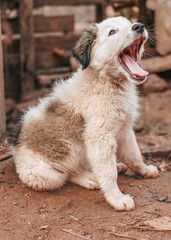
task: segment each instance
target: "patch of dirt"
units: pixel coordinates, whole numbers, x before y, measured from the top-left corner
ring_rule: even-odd
[[[166,216],[171,219],[171,204],[170,171],[161,173],[159,178],[153,179],[135,179],[130,172],[120,176],[118,182],[120,189],[124,192],[134,196],[136,205],[136,209],[129,212],[116,212],[105,200],[101,192],[88,190],[68,182],[62,189],[51,192],[39,192],[29,189],[20,182],[15,172],[13,161],[14,160],[10,159],[0,163],[0,194],[1,198],[0,225],[0,239],[6,240],[13,239],[13,240],[40,239],[54,240],[58,239],[63,240],[96,239],[100,240],[109,239],[144,239],[167,240],[171,239],[171,231],[167,229],[156,229],[145,224],[145,220],[159,219]],[[155,165],[159,165],[162,159],[156,159]]]

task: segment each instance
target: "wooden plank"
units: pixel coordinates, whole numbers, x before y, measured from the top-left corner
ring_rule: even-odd
[[[152,57],[147,59],[143,59],[142,62],[143,68],[147,71],[151,73],[158,72],[162,72],[167,71],[171,69],[171,54],[169,54],[165,56],[160,56]]]
[[[19,28],[19,20],[18,18],[4,19],[6,18],[2,19],[2,33],[5,34],[6,34],[5,27],[6,24],[8,24],[8,28],[9,26],[11,32],[14,33],[19,33],[20,29]]]
[[[96,22],[99,23],[105,18],[105,4],[97,4],[96,7]]]
[[[155,11],[156,7],[156,0],[147,0],[146,3],[146,7],[151,10]]]
[[[5,104],[4,87],[4,81],[3,66],[3,62],[2,49],[1,32],[1,11],[0,13],[0,143],[2,144],[4,140],[5,136],[6,128],[6,123],[5,108]]]
[[[34,89],[34,37],[33,16],[32,10],[33,6],[33,0],[24,0],[20,1],[20,31],[21,35],[20,44],[20,64],[21,78],[22,98],[24,99],[28,93]]]
[[[82,5],[92,5],[102,3],[103,5],[104,1],[105,0],[64,0],[66,1],[61,0],[55,1],[57,0],[34,0],[34,7],[36,8],[41,7],[46,5],[49,6],[58,6],[63,5],[61,6],[73,5],[77,5],[75,6]]]
[[[34,16],[34,32],[38,32],[36,33],[43,32],[56,32],[60,31],[65,33],[72,32],[73,32],[74,28],[74,17],[73,15],[61,16],[50,17],[40,16],[36,15],[38,16]],[[19,22],[19,18],[13,18],[9,19],[4,19],[2,20],[2,24],[6,22],[4,21],[7,21],[13,33],[19,33],[20,31]],[[3,34],[6,32],[2,31]]]
[[[160,55],[164,56],[170,53],[171,53],[171,38],[170,40],[171,34],[171,1],[159,0],[161,1],[157,1],[156,5],[155,18],[154,25],[155,23],[156,41],[156,47],[157,51]]]
[[[35,49],[36,53],[39,52],[52,52],[54,47],[57,47],[65,49],[70,49],[74,47],[77,40],[79,39],[80,35],[70,34],[69,35],[61,36],[50,36],[44,35],[46,36],[35,37]],[[10,46],[7,46],[7,52],[10,54],[14,53],[18,53],[20,49],[20,40],[15,38]]]
[[[65,59],[61,57],[56,56],[51,52],[37,52],[35,55],[35,67],[36,71],[38,69],[46,69],[44,70],[51,68],[66,66],[70,65],[69,64],[69,60],[67,59]]]
[[[7,54],[15,53],[19,53],[20,49],[20,40],[19,39],[15,39],[15,41],[14,39],[10,45],[5,44],[5,41],[3,41],[3,47],[5,47],[6,53],[6,54],[9,53]]]
[[[4,69],[5,87],[5,92],[6,98],[12,98],[16,100],[20,100],[21,89],[20,80],[20,58],[19,53],[17,54],[6,54],[4,57]]]
[[[5,12],[7,9],[10,10],[8,9],[12,10],[20,8],[19,7],[19,0],[11,0],[13,1],[9,0],[2,0],[2,2],[0,8],[1,10],[2,8],[2,12]]]
[[[74,30],[74,16],[72,15],[68,15],[70,16],[61,16],[53,17],[35,16],[34,19],[34,26],[35,32],[55,32],[60,31],[66,33],[75,31]]]
[[[136,5],[136,1],[134,0],[109,0],[109,4],[113,5],[115,9],[116,8],[117,9],[127,7],[131,7]]]
[[[35,38],[35,51],[38,52],[42,52],[51,51],[56,47],[57,47],[65,49],[69,49],[74,47],[77,40],[79,39],[80,35],[67,35],[63,37],[50,36],[45,37]]]
[[[4,63],[4,66],[7,71],[6,73],[5,71],[5,88],[7,97],[11,97],[16,99],[16,97],[20,94],[18,94],[20,85],[19,76],[20,67],[19,62],[19,54],[15,53],[11,53],[13,54],[7,54],[6,56],[6,60]],[[51,52],[37,52],[35,55],[35,70],[40,69],[47,69],[65,66],[69,66],[69,59],[65,59],[61,57],[59,57],[55,55]],[[7,66],[5,66],[6,63]]]

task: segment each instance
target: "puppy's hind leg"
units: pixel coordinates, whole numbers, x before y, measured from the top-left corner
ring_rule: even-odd
[[[96,179],[92,172],[85,170],[84,171],[76,174],[77,175],[72,175],[69,177],[69,181],[79,185],[88,189],[92,189],[91,190],[95,189],[99,189],[99,184],[98,184]]]
[[[65,183],[68,177],[68,174],[61,171],[56,170],[50,166],[47,162],[44,161],[41,155],[33,153],[32,151],[27,149],[24,153],[19,151],[16,151],[16,153],[14,153],[14,159],[16,166],[16,170],[18,174],[21,181],[29,187],[33,188],[33,189],[41,191],[46,190],[51,190],[59,188]]]

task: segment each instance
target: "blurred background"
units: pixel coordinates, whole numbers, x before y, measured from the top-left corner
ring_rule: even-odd
[[[140,87],[141,100],[142,104],[141,115],[136,127],[136,131],[138,135],[167,135],[171,133],[171,73],[171,1],[159,0],[70,0],[63,1],[61,0],[12,0],[1,0],[1,25],[2,33],[1,37],[3,50],[3,67],[5,91],[5,97],[7,132],[10,138],[16,130],[18,120],[21,114],[29,105],[38,101],[38,99],[48,93],[54,80],[58,80],[62,78],[66,79],[77,69],[78,65],[77,61],[72,57],[71,51],[77,41],[85,29],[96,22],[100,22],[106,18],[122,15],[134,22],[140,21],[144,23],[149,33],[149,39],[146,44],[146,50],[143,59],[143,66],[150,74],[148,80],[144,85]],[[3,95],[1,87],[1,96]]]

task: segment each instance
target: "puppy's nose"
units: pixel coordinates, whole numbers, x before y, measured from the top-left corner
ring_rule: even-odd
[[[143,32],[145,28],[143,24],[139,23],[135,23],[134,25],[133,23],[132,30],[133,30],[139,33],[142,33]]]

